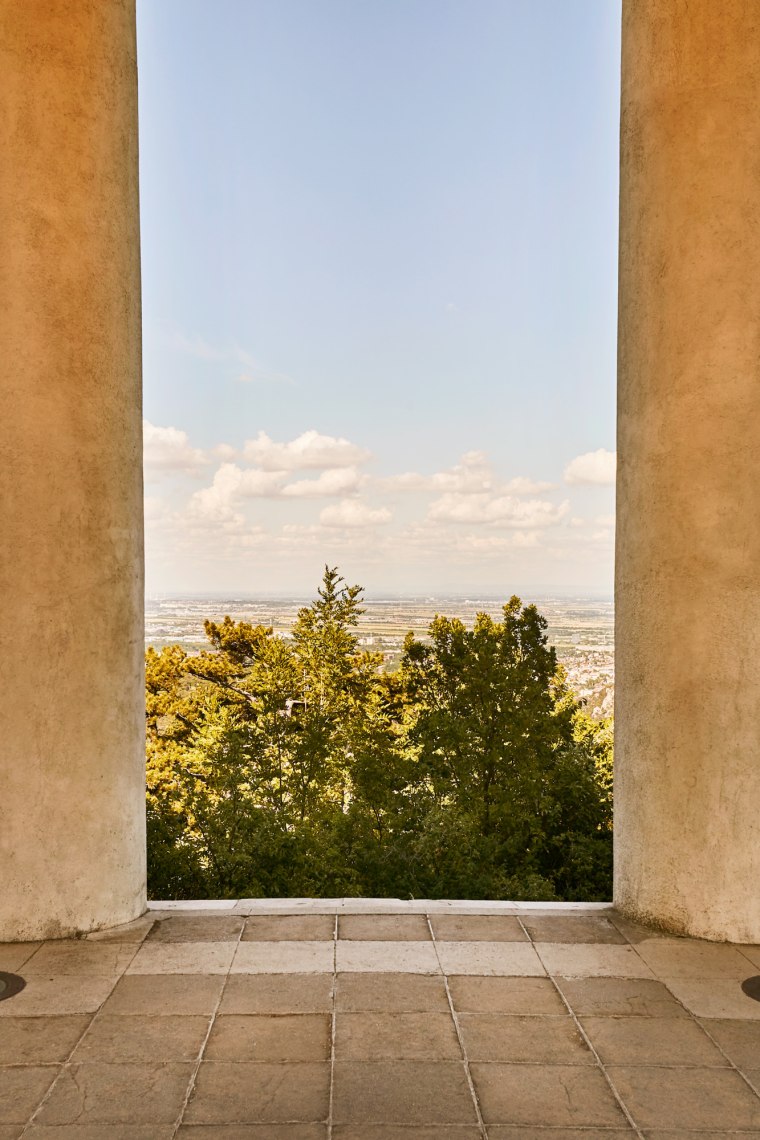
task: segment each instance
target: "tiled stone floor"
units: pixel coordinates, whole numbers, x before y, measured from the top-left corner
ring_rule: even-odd
[[[607,907],[464,903],[404,903],[387,900],[251,901],[160,905],[131,925],[76,941],[0,945],[0,969],[20,973],[28,982],[21,994],[0,1003],[0,1140],[171,1140],[524,1140],[637,1136],[653,1140],[707,1140],[730,1135],[760,1136],[760,1005],[741,992],[741,981],[760,972],[760,948],[670,938],[628,923]]]

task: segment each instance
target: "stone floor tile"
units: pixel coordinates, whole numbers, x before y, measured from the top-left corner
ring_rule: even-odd
[[[459,941],[450,942],[440,941],[435,943],[444,974],[466,974],[486,976],[544,976],[544,968],[532,945],[528,943],[506,942]]]
[[[526,1129],[525,1124],[491,1124],[488,1131],[488,1140],[626,1140],[635,1136],[637,1132],[629,1125],[615,1129]]]
[[[426,941],[432,939],[427,919],[424,914],[341,914],[338,919],[338,938],[345,940],[384,941]]]
[[[334,967],[334,943],[323,941],[272,941],[252,942],[238,943],[231,969],[232,974],[279,973],[313,973],[332,972]]]
[[[15,972],[20,971],[22,967],[40,947],[41,943],[37,942],[0,943],[0,970],[8,972]]]
[[[62,1062],[67,1059],[90,1023],[92,1015],[67,1015],[69,1016],[47,1017],[7,1018],[0,1021],[0,1065],[23,1064],[40,1064]]]
[[[524,1064],[516,1065],[490,1063],[470,1066],[483,1117],[487,1125],[502,1124],[561,1127],[606,1126],[621,1127],[627,1122],[600,1069],[582,1066]]]
[[[333,1118],[336,1123],[362,1125],[378,1123],[438,1125],[476,1123],[476,1115],[463,1064],[454,1062],[391,1061],[384,1062],[336,1061],[333,1109]]]
[[[693,1014],[700,1018],[760,1020],[760,1003],[748,997],[742,990],[739,980],[717,979],[692,979],[663,977],[663,982],[676,998]],[[3,1010],[0,1004],[0,1016]]]
[[[760,1129],[760,1100],[747,1086],[738,1073],[731,1070],[689,1068],[631,1067],[613,1066],[608,1069],[610,1077],[636,1123],[643,1128],[666,1129],[670,1128],[693,1129]]]
[[[183,943],[238,942],[245,920],[242,916],[220,914],[211,916],[175,915],[158,919],[153,923],[152,928],[147,936],[148,941]]]
[[[307,1013],[329,1011],[332,1006],[333,978],[332,974],[292,974],[229,975],[219,1010],[219,1014],[274,1014]]]
[[[705,1019],[702,1023],[705,1029],[726,1054],[732,1063],[742,1070],[760,1067],[760,1022],[737,1020]]]
[[[629,943],[636,945],[640,942],[660,938],[673,938],[672,934],[634,921],[614,911],[609,914],[609,919],[624,936]]]
[[[266,915],[249,917],[246,922],[243,934],[243,941],[330,941],[334,938],[336,920],[334,915],[326,914],[301,914],[299,915]]]
[[[112,942],[141,943],[150,931],[156,919],[153,914],[149,913],[128,923],[98,931],[94,931],[86,936],[86,942]]]
[[[192,1064],[159,1063],[105,1064],[98,1063],[72,1064],[62,1071],[36,1119],[41,1124],[171,1124],[179,1115],[193,1071]]]
[[[174,1124],[159,1125],[118,1124],[110,1123],[105,1126],[101,1124],[41,1125],[33,1125],[24,1135],[24,1140],[172,1140],[174,1133]]]
[[[461,1050],[451,1013],[403,1013],[371,1012],[341,1013],[336,1018],[335,1056],[341,1060],[375,1061],[392,1060],[461,1060]]]
[[[506,1016],[499,1014],[461,1014],[459,1020],[467,1057],[470,1062],[487,1062],[596,1065],[594,1057],[570,1016]]]
[[[434,942],[408,941],[338,941],[336,949],[337,970],[341,972],[367,971],[372,972],[392,972],[437,974],[441,973]]]
[[[535,947],[548,973],[552,975],[575,976],[653,978],[652,972],[632,947],[620,945],[555,943],[534,943]]]
[[[230,941],[206,942],[154,942],[146,941],[141,946],[127,969],[128,975],[143,974],[153,975],[164,974],[226,974],[230,968],[237,944]]]
[[[0,1124],[25,1124],[38,1107],[61,1070],[56,1066],[6,1066],[0,1067]]]
[[[721,978],[742,980],[752,973],[752,969],[744,955],[731,945],[684,939],[672,939],[658,938],[639,942],[636,948],[640,956],[658,976],[672,978],[716,979]]]
[[[318,1123],[301,1123],[269,1124],[196,1125],[184,1125],[179,1129],[178,1136],[179,1140],[327,1140],[328,1129],[326,1124]]]
[[[449,1004],[444,980],[441,976],[387,973],[339,973],[336,980],[336,1007],[337,1011],[426,1012],[449,1013]]]
[[[197,1059],[208,1029],[210,1018],[206,1016],[165,1015],[161,1016],[141,1015],[125,1018],[119,1015],[100,1014],[96,1017],[76,1050],[73,1060],[77,1062],[138,1063],[147,1060],[166,1062],[189,1062]]]
[[[459,1012],[488,1013],[512,1015],[562,1015],[568,1012],[551,979],[535,977],[498,977],[458,976],[454,975],[447,978],[454,1007]]]
[[[749,1066],[741,1070],[752,1086],[759,1098],[760,1096],[760,1068],[757,1067],[753,1068]]]
[[[687,1012],[662,983],[654,980],[604,977],[576,978],[555,977],[555,980],[574,1012],[579,1016],[635,1016],[688,1018]]]
[[[760,946],[756,945],[738,945],[734,948],[745,957],[746,957],[751,964],[760,968]]]
[[[430,916],[430,920],[436,940],[443,941],[527,942],[528,938],[517,917],[508,915],[458,915],[440,914]]]
[[[638,1065],[718,1066],[725,1067],[727,1062],[719,1050],[694,1020],[687,1018],[583,1017],[581,1023],[603,1064]]]
[[[184,1015],[210,1016],[216,1007],[225,979],[219,975],[195,975],[191,977],[167,974],[163,975],[125,975],[118,982],[103,1008],[103,1013],[107,1015]]]
[[[0,1003],[0,1017],[51,1016],[82,1013],[94,1013],[106,999],[119,980],[116,976],[107,977],[103,976],[71,975],[61,976],[33,975],[28,977],[26,987],[16,995]]]
[[[331,1018],[327,1013],[317,1014],[270,1015],[220,1015],[215,1020],[204,1055],[204,1059],[212,1061],[311,1062],[329,1060],[331,1051]]]
[[[488,1128],[488,1140],[625,1140],[636,1136],[635,1130],[629,1125],[621,1128],[606,1128],[602,1129],[590,1128],[534,1128],[522,1126],[492,1125]]]
[[[138,949],[137,944],[121,943],[94,943],[84,940],[61,941],[46,941],[23,967],[23,974],[26,979],[36,975],[64,975],[119,976],[126,970]]]
[[[21,1135],[24,1128],[24,1124],[6,1125],[0,1124],[0,1140],[17,1140]]]
[[[414,1125],[410,1126],[387,1124],[363,1125],[335,1125],[332,1132],[333,1140],[480,1140],[482,1133],[477,1125]]]
[[[231,1013],[316,1013],[329,1011],[333,1004],[333,974],[231,974],[227,980],[219,1010],[221,1016]]]
[[[728,1140],[732,1137],[736,1140],[745,1140],[751,1138],[760,1137],[760,1131],[754,1130],[728,1133],[724,1131],[684,1130],[670,1130],[666,1131],[652,1130],[647,1130],[642,1133],[646,1140]]]
[[[620,932],[606,916],[526,916],[523,920],[525,927],[533,941],[551,943],[614,944],[624,945],[627,941]]]
[[[203,1061],[185,1115],[185,1123],[209,1123],[220,1124],[239,1123],[316,1122],[326,1120],[329,1107],[330,1063],[271,1064],[267,1063],[234,1063]]]

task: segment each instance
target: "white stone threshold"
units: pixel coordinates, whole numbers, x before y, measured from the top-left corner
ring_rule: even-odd
[[[340,898],[334,899],[312,898],[258,898],[260,899],[151,901],[147,905],[150,911],[235,913],[245,915],[291,913],[338,914],[387,914],[442,913],[468,915],[543,913],[548,914],[598,914],[613,911],[613,903],[496,901],[482,900],[406,900],[387,898]]]

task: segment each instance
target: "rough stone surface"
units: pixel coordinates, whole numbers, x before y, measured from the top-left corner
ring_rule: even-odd
[[[134,0],[4,0],[0,5],[0,65],[3,111],[0,121],[0,388],[2,392],[0,522],[5,557],[0,560],[0,625],[8,642],[0,657],[0,688],[3,693],[3,784],[0,811],[0,940],[31,940],[69,935],[129,921],[145,910],[143,603],[139,231],[137,161],[137,101]]]
[[[616,555],[615,902],[623,912],[681,934],[739,942],[760,941],[760,686],[756,683],[760,622],[760,482],[758,478],[760,321],[760,115],[760,6],[747,0],[624,0],[622,57],[617,546]]]

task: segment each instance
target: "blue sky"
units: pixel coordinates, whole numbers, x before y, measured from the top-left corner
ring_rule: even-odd
[[[148,589],[154,591],[310,592],[326,561],[375,592],[612,592],[619,26],[616,0],[138,0]]]

